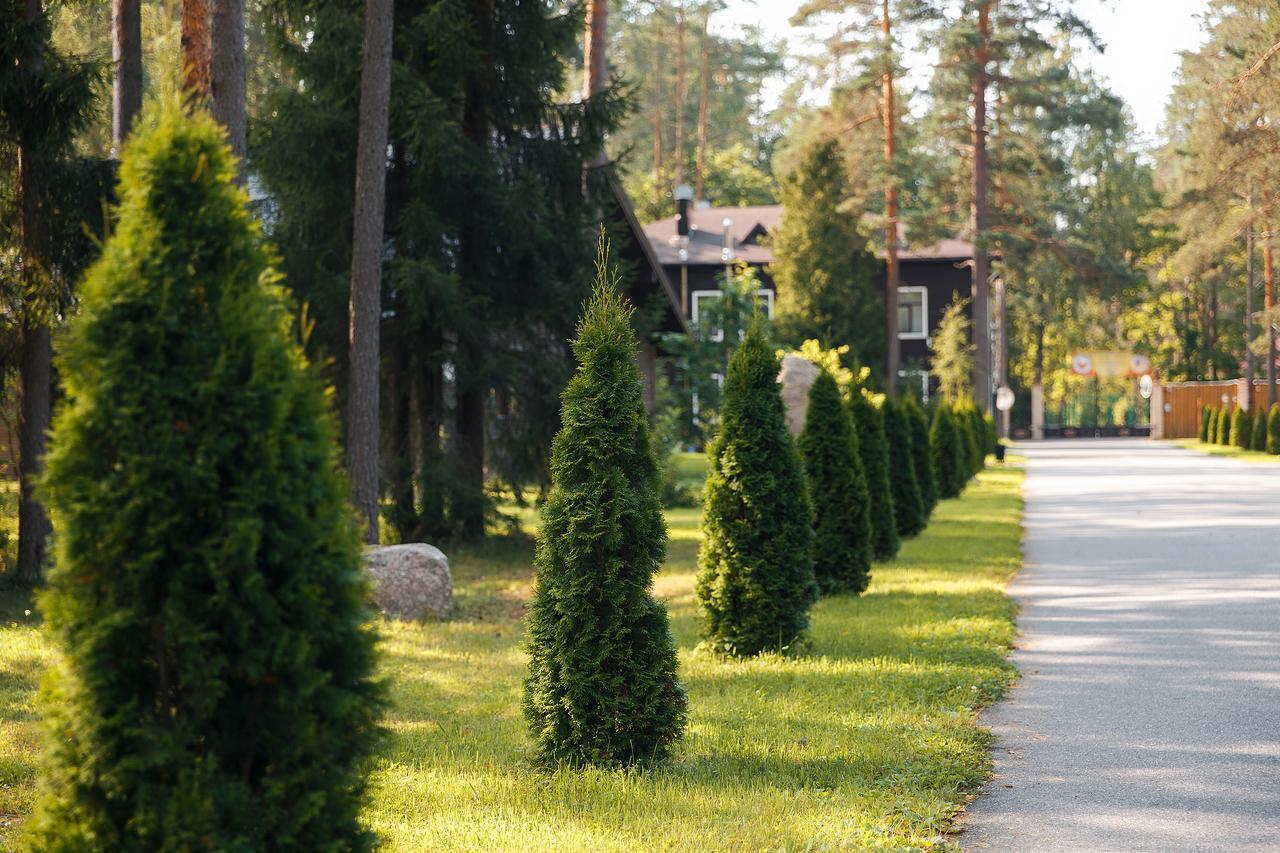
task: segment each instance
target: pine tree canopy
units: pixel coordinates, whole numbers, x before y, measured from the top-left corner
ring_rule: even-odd
[[[822,370],[811,387],[804,430],[799,440],[799,448],[804,461],[809,497],[814,513],[814,571],[823,594],[862,592],[868,585],[872,552],[869,500],[855,433],[835,379],[830,372]]]
[[[82,313],[73,322],[59,363],[67,394],[52,437],[45,492],[58,531],[56,562],[40,604],[65,660],[47,707],[52,744],[44,766],[42,803],[30,829],[37,849],[364,849],[374,841],[359,820],[363,763],[372,747],[381,708],[359,538],[335,455],[335,434],[325,394],[294,342],[289,311],[243,192],[232,185],[233,166],[220,129],[204,112],[189,118],[175,99],[146,114],[122,157],[118,225],[84,284]]]
[[[704,492],[703,535],[696,589],[703,616],[703,634],[708,646],[717,653],[746,656],[766,651],[787,651],[803,638],[809,625],[808,611],[818,595],[812,560],[813,528],[802,463],[786,427],[778,376],[779,361],[766,340],[762,321],[758,316],[729,361],[722,404],[720,429],[709,450],[710,467]]]
[[[677,679],[677,658],[665,607],[651,596],[652,577],[666,558],[666,529],[660,501],[661,481],[650,438],[630,316],[607,270],[607,249],[601,248],[595,291],[580,322],[573,350],[579,365],[563,394],[562,425],[552,449],[552,490],[544,507],[535,560],[537,572],[535,597],[528,617],[530,664],[525,684],[524,709],[541,763],[633,765],[666,759],[685,728],[686,697]]]

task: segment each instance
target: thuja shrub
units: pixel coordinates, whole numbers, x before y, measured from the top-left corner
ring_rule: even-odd
[[[1259,408],[1253,415],[1251,419],[1252,426],[1249,442],[1249,449],[1256,451],[1266,451],[1267,427],[1267,414],[1265,409]]]
[[[1216,439],[1216,444],[1225,445],[1229,444],[1231,413],[1230,407],[1225,402],[1221,407],[1218,413]]]
[[[869,580],[872,554],[870,519],[870,504],[858,449],[858,441],[835,378],[824,369],[811,386],[804,430],[797,443],[804,463],[809,496],[814,518],[813,568],[819,587],[824,594],[865,591]]]
[[[967,473],[970,477],[977,473],[982,468],[982,459],[980,443],[980,435],[975,426],[975,420],[973,416],[976,409],[972,402],[966,400],[957,404],[952,408],[961,442],[963,454],[963,463]]]
[[[853,425],[857,432],[860,453],[866,478],[871,510],[872,549],[875,559],[886,560],[895,557],[902,545],[898,530],[891,477],[890,451],[885,431],[884,415],[861,388],[854,388],[849,404]]]
[[[1211,432],[1215,422],[1214,414],[1212,408],[1208,406],[1203,406],[1201,413],[1198,437],[1200,442],[1207,443],[1211,441]]]
[[[945,499],[959,496],[969,478],[968,457],[952,407],[944,401],[936,408],[929,437],[938,496]]]
[[[1231,424],[1231,445],[1241,449],[1249,449],[1252,436],[1252,419],[1250,410],[1237,406],[1233,414]]]
[[[745,656],[767,651],[788,651],[804,638],[809,624],[809,610],[818,595],[812,560],[813,528],[802,463],[786,427],[778,376],[779,361],[767,342],[761,319],[757,318],[730,359],[726,374],[719,431],[709,450],[710,467],[704,492],[703,537],[695,590],[702,611],[704,643],[716,653]]]
[[[523,706],[540,763],[631,765],[665,760],[684,729],[687,699],[677,679],[677,658],[665,607],[651,595],[652,577],[665,560],[667,535],[661,504],[661,474],[651,443],[629,311],[620,300],[602,248],[595,291],[580,322],[573,348],[579,366],[562,395],[562,427],[553,442],[551,464],[552,488],[543,510],[535,557],[536,589],[527,620],[529,663]]]
[[[927,415],[913,397],[906,397],[902,404],[902,410],[911,434],[913,462],[925,517],[927,521],[937,503],[938,495],[929,437],[929,424]]]
[[[881,407],[890,459],[889,471],[897,530],[901,537],[908,538],[916,535],[925,527],[925,511],[915,472],[913,441],[907,418],[900,405],[886,397]]]
[[[1280,455],[1280,403],[1274,403],[1267,416],[1267,429],[1266,452],[1272,455]]]
[[[369,848],[374,840],[360,821],[364,763],[375,741],[381,704],[358,529],[337,467],[335,432],[324,390],[297,347],[286,302],[243,191],[233,185],[233,161],[218,124],[201,111],[189,117],[172,101],[146,116],[122,155],[116,228],[83,286],[80,314],[72,323],[59,360],[66,396],[54,427],[43,490],[57,531],[56,562],[41,600],[50,633],[64,654],[45,709],[51,736],[30,836],[34,849],[341,850]]]

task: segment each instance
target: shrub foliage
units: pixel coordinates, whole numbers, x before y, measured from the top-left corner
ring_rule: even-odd
[[[891,481],[889,445],[886,437],[884,416],[862,389],[855,388],[850,398],[850,410],[854,427],[858,434],[858,443],[870,501],[873,556],[883,561],[892,558],[898,553],[901,543],[895,512],[893,488]]]
[[[941,499],[959,497],[969,478],[969,459],[952,407],[944,402],[938,406],[933,419],[929,437],[938,495]]]
[[[1272,455],[1280,455],[1280,403],[1274,403],[1267,416],[1267,429],[1266,452]]]
[[[907,416],[900,405],[887,397],[881,407],[890,459],[890,476],[895,518],[899,535],[906,538],[915,536],[924,529],[926,521],[925,509],[916,475],[912,436]]]
[[[1214,423],[1214,416],[1212,408],[1208,406],[1203,406],[1201,413],[1198,438],[1202,442],[1207,443],[1211,441],[1211,430]]]
[[[666,558],[666,530],[661,505],[661,475],[651,444],[630,318],[606,270],[607,258],[602,248],[596,290],[585,311],[573,346],[579,365],[562,396],[562,428],[554,440],[551,463],[552,487],[543,511],[535,559],[537,588],[528,618],[529,669],[525,684],[524,710],[541,763],[632,765],[665,759],[684,729],[687,702],[677,678],[677,658],[665,607],[651,596],[652,577]]]
[[[929,424],[927,415],[913,397],[906,397],[902,403],[902,410],[911,433],[913,462],[925,517],[927,521],[937,503],[938,493],[929,438]]]
[[[146,118],[123,153],[117,226],[83,288],[83,307],[62,350],[61,373],[68,394],[54,429],[45,492],[58,529],[56,565],[42,603],[49,629],[66,655],[47,709],[52,738],[44,769],[42,802],[30,830],[37,849],[364,849],[374,841],[358,819],[363,785],[361,766],[374,743],[381,706],[358,532],[335,457],[335,433],[324,392],[291,339],[289,314],[243,192],[232,185],[233,165],[219,127],[203,112],[189,118],[171,101]]]
[[[769,650],[785,651],[802,639],[808,628],[810,608],[818,594],[812,559],[813,527],[801,460],[786,427],[778,377],[778,360],[767,343],[761,319],[757,318],[730,359],[725,381],[719,431],[709,451],[710,468],[704,494],[703,541],[695,590],[703,613],[703,634],[708,646],[716,652],[733,655],[752,655]]]
[[[1249,441],[1249,448],[1256,451],[1265,451],[1266,447],[1267,433],[1267,414],[1265,409],[1259,408],[1253,415],[1251,419],[1251,433]]]
[[[1233,446],[1242,449],[1249,449],[1252,435],[1252,420],[1250,411],[1238,405],[1234,410],[1231,421],[1230,442]]]

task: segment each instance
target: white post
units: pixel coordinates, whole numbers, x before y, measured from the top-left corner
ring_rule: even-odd
[[[1162,384],[1154,381],[1151,388],[1150,407],[1150,424],[1151,430],[1150,439],[1162,439],[1164,435],[1164,389]]]
[[[1044,390],[1042,385],[1036,384],[1031,387],[1031,424],[1032,438],[1036,440],[1044,439]]]

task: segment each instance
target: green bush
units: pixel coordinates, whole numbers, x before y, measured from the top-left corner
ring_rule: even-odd
[[[53,432],[44,491],[58,533],[56,564],[41,602],[49,631],[65,655],[45,707],[51,738],[29,840],[35,849],[342,850],[371,848],[375,838],[359,819],[365,762],[375,742],[383,695],[372,677],[375,651],[358,530],[337,465],[335,430],[322,384],[306,364],[247,196],[233,185],[233,164],[220,127],[204,112],[189,118],[173,100],[144,115],[122,158],[117,225],[83,287],[81,309],[62,348],[59,371],[67,393]]]
[[[1249,410],[1237,405],[1233,413],[1231,421],[1230,444],[1241,449],[1249,449],[1252,433],[1252,418]]]
[[[1252,426],[1249,441],[1249,449],[1256,451],[1266,451],[1267,429],[1267,418],[1265,410],[1260,409],[1253,413],[1251,420]]]
[[[998,431],[995,419],[992,413],[988,412],[983,415],[983,421],[985,426],[984,465],[985,467],[985,456],[995,453],[996,445],[998,441]]]
[[[890,457],[890,477],[895,518],[899,535],[905,538],[913,537],[925,528],[925,511],[915,471],[912,437],[907,419],[900,405],[886,397],[881,407]]]
[[[954,412],[948,403],[943,402],[938,407],[934,415],[929,437],[938,496],[945,499],[960,496],[969,478],[968,458]]]
[[[1199,441],[1206,443],[1210,442],[1212,438],[1212,432],[1215,425],[1215,418],[1214,413],[1211,407],[1206,406],[1202,408],[1199,429]]]
[[[1266,452],[1272,455],[1280,455],[1280,403],[1274,403],[1267,416],[1267,429]]]
[[[667,536],[660,498],[660,474],[652,447],[630,317],[606,269],[607,258],[602,250],[596,289],[581,320],[573,347],[579,366],[562,395],[562,427],[553,442],[551,464],[552,489],[543,510],[535,557],[536,587],[527,621],[529,665],[522,704],[540,763],[633,765],[664,760],[685,729],[687,698],[677,679],[677,658],[665,607],[651,596],[652,577],[665,561]]]
[[[797,443],[805,466],[809,497],[814,515],[813,569],[821,591],[825,594],[864,591],[868,585],[872,554],[869,498],[858,450],[858,440],[835,379],[828,371],[822,370],[811,387],[804,431]]]
[[[906,397],[902,404],[902,410],[911,433],[913,461],[926,522],[938,502],[938,493],[929,438],[929,424],[927,415],[913,397]]]
[[[1229,445],[1230,429],[1231,411],[1228,405],[1224,403],[1219,410],[1218,415],[1216,437],[1216,443],[1220,445]]]
[[[725,380],[719,431],[710,448],[710,467],[703,497],[702,544],[695,590],[703,615],[703,636],[712,651],[733,655],[752,655],[768,650],[785,651],[803,638],[809,625],[809,609],[819,594],[812,562],[813,527],[802,464],[786,426],[778,378],[779,362],[766,340],[761,320],[757,317],[730,359]]]
[[[953,406],[953,413],[960,438],[963,455],[963,462],[967,474],[970,478],[982,469],[981,441],[979,430],[975,427],[975,416],[976,408],[971,401],[965,400]]]
[[[850,399],[850,412],[857,437],[870,500],[873,555],[878,560],[892,559],[899,552],[901,541],[896,520],[890,471],[890,456],[883,415],[862,389],[855,388]]]

